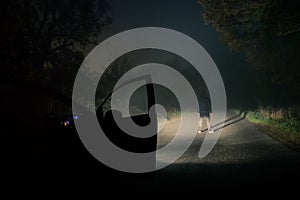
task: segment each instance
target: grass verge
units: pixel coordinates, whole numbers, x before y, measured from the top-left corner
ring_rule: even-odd
[[[286,109],[263,109],[261,108],[256,110],[250,111],[247,112],[246,119],[249,122],[253,124],[260,129],[276,140],[297,151],[300,151],[300,120],[292,116],[290,111]],[[239,112],[236,109],[235,112]]]

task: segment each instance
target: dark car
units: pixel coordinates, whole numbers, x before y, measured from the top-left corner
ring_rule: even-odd
[[[49,132],[49,141],[51,141],[53,152],[55,153],[54,158],[56,162],[60,163],[58,168],[64,168],[64,171],[70,172],[71,168],[76,168],[76,171],[83,171],[88,168],[90,173],[93,171],[98,174],[103,169],[103,165],[98,161],[86,150],[79,137],[76,131],[74,120],[80,120],[85,117],[84,115],[76,116],[67,114],[62,116],[51,113],[46,117],[45,124]],[[132,152],[139,153],[143,153],[156,151],[157,139],[157,127],[156,125],[152,127],[155,134],[148,138],[140,138],[132,136],[122,131],[118,126],[112,116],[112,112],[116,110],[108,109],[105,113],[103,106],[112,96],[112,91],[100,105],[97,109],[96,112],[98,120],[105,134],[111,142],[122,149]],[[146,97],[148,109],[148,113],[142,113],[138,115],[122,117],[121,120],[127,121],[130,117],[138,126],[145,126],[150,123],[149,110],[151,106],[155,104],[153,84],[147,84],[146,87],[147,97]],[[155,168],[156,158],[154,155],[151,159],[151,164],[153,169]],[[152,118],[151,122],[155,124],[157,120]]]

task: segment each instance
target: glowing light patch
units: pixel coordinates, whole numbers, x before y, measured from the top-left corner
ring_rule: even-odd
[[[64,124],[64,126],[67,126],[71,123],[69,121],[65,121]]]

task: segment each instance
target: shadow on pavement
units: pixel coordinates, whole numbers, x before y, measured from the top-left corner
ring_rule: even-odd
[[[211,127],[214,131],[217,131],[231,125],[236,123],[245,119],[248,112],[248,110],[246,109],[242,109],[239,113],[239,114],[232,117],[222,122],[220,122],[211,126]],[[202,132],[204,132],[208,130],[207,128],[205,129],[203,129]],[[217,127],[219,128],[213,129],[214,128]],[[220,127],[218,127],[219,125]],[[220,126],[221,125],[223,126]]]

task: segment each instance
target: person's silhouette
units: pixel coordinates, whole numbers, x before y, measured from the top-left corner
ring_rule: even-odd
[[[212,112],[210,99],[206,97],[201,97],[199,100],[199,109],[200,119],[199,124],[198,133],[201,133],[203,126],[203,122],[205,119],[207,126],[209,134],[214,132],[211,128],[210,124],[210,120]]]

